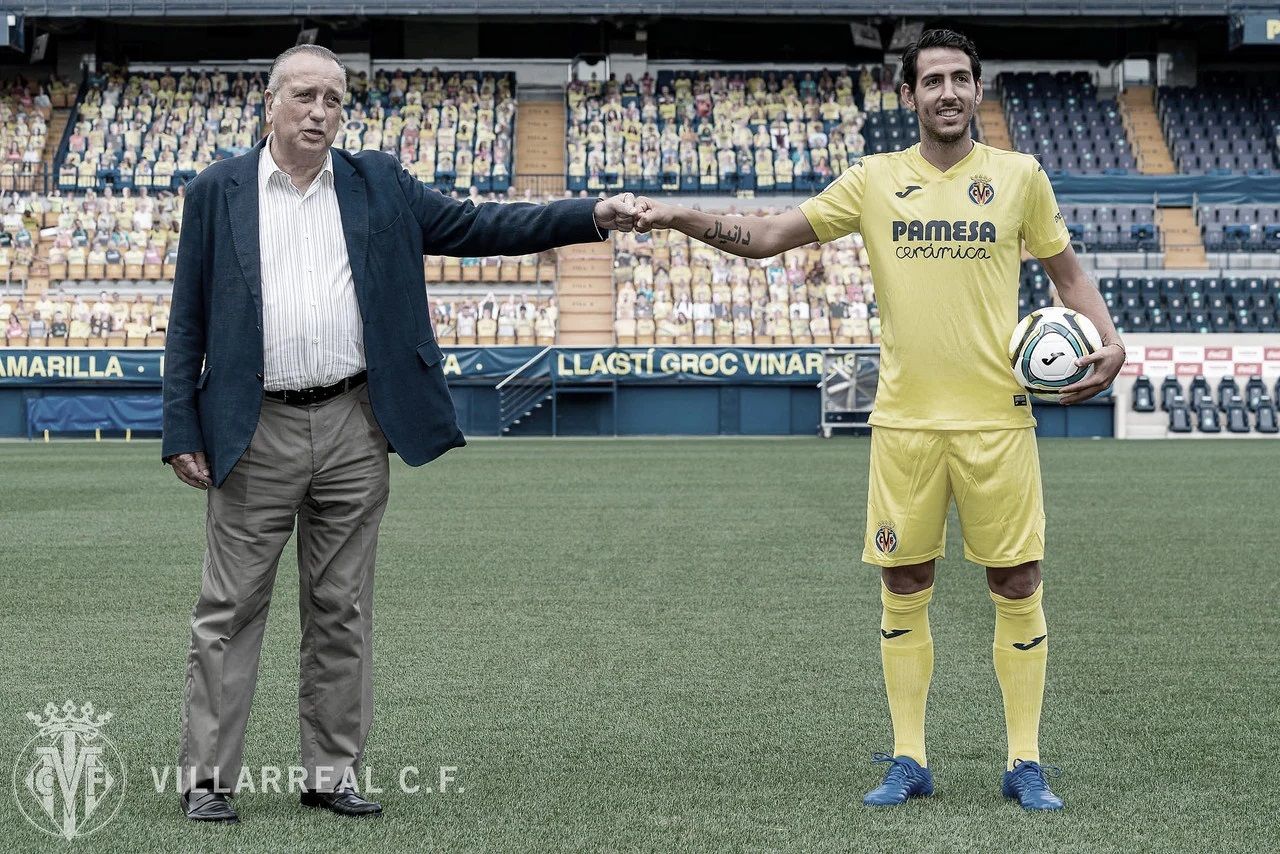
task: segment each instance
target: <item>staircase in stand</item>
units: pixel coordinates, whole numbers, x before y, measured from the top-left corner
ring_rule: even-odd
[[[1157,208],[1156,219],[1161,235],[1164,251],[1164,268],[1169,269],[1207,269],[1209,265],[1199,226],[1196,222],[1193,209],[1189,207],[1171,208]]]
[[[555,388],[550,372],[541,375],[537,374],[537,367],[552,348],[546,346],[496,386],[499,398],[499,427],[501,435],[510,435],[522,422],[534,417],[546,404],[553,404]]]
[[[1177,172],[1162,130],[1155,106],[1153,86],[1130,86],[1120,94],[1118,100],[1123,124],[1138,165],[1139,171],[1143,174],[1169,175]]]
[[[47,123],[48,129],[45,148],[42,157],[49,175],[53,176],[54,162],[66,128],[72,112],[71,108],[54,108]]]
[[[519,193],[528,188],[538,195],[562,194],[565,188],[566,118],[563,90],[556,90],[554,99],[546,98],[539,90],[527,90],[522,87],[520,91],[516,124],[515,178],[514,187]]]
[[[1005,150],[1014,150],[1002,105],[992,92],[993,100],[985,100],[979,105],[978,122],[983,142],[992,147]]]
[[[601,242],[568,246],[557,249],[557,303],[559,311],[557,343],[563,345],[583,345],[612,346],[615,340],[613,319],[614,307],[612,239]]]

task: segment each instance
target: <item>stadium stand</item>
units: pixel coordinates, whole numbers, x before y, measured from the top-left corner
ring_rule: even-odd
[[[1280,156],[1276,111],[1280,104],[1273,79],[1264,79],[1256,75],[1227,74],[1208,72],[1198,87],[1160,87],[1159,92],[1159,111],[1162,127],[1179,172],[1185,174],[1236,174],[1265,175],[1274,173]]]
[[[1139,275],[1121,276],[1103,275],[1096,280],[1118,330],[1145,333],[1271,333],[1280,327],[1280,277],[1242,276],[1169,276]],[[1051,281],[1039,261],[1032,259],[1023,262],[1020,284],[1019,303],[1020,314],[1052,304]]]
[[[820,246],[814,244],[761,260],[732,258],[674,231],[656,231],[649,235],[618,235],[615,240],[616,328],[618,344],[712,345],[868,344],[879,341],[880,323],[866,252],[857,234]]]
[[[635,189],[648,192],[811,192],[822,188],[863,153],[901,148],[915,141],[916,122],[905,121],[893,91],[883,92],[879,68],[797,71],[732,70],[660,71],[656,77],[574,81],[566,87],[567,185],[571,190]]]
[[[1201,229],[1205,248],[1210,251],[1235,252],[1280,252],[1280,205],[1202,205],[1197,208],[1197,222]]]
[[[1015,150],[1038,153],[1046,172],[1124,174],[1136,169],[1136,161],[1125,134],[1118,104],[1113,100],[1099,99],[1096,86],[1088,72],[1021,72],[1000,74],[997,79]]]
[[[0,302],[0,319],[8,346],[155,346],[162,344],[167,315],[167,299],[175,270],[184,194],[182,190],[151,195],[144,187],[135,194],[127,187],[117,193],[109,185],[101,194],[91,190],[81,196],[27,194],[10,201],[0,222],[0,283],[6,286]],[[555,253],[511,257],[424,257],[424,274],[443,343],[514,344],[554,341],[557,313],[552,295],[556,269]],[[480,195],[474,188],[468,197],[477,203],[503,200],[495,194]],[[51,322],[59,311],[68,329],[56,334]],[[527,319],[532,331],[525,335],[521,321]],[[509,313],[513,323],[509,335],[505,320]]]
[[[213,69],[136,72],[112,68],[87,78],[78,96],[66,81],[13,81],[0,91],[0,138],[22,151],[47,150],[49,106],[75,104],[61,151],[58,191],[7,196],[0,203],[0,324],[9,343],[152,344],[162,341],[181,219],[183,183],[212,161],[247,149],[261,134],[264,74]],[[899,106],[891,77],[880,65],[838,69],[657,71],[656,75],[570,82],[565,91],[569,191],[787,191],[799,195],[815,192],[861,154],[897,149],[916,142],[915,116]],[[760,261],[736,260],[668,231],[650,236],[618,235],[614,243],[614,325],[618,343],[759,344],[871,343],[879,340],[879,315],[860,237]],[[421,69],[352,74],[347,119],[336,144],[348,150],[377,149],[395,156],[422,181],[477,202],[507,199],[514,167],[515,79],[509,72]],[[552,343],[557,335],[556,254],[516,258],[424,258],[424,272],[441,343],[486,345]],[[1280,277],[1271,269],[1234,277],[1230,268],[1215,275],[1155,275],[1146,269],[1099,277],[1099,286],[1122,332],[1272,332],[1280,325]],[[1115,102],[1100,99],[1088,73],[1002,73],[998,78],[1012,133],[1021,148],[1040,151],[1048,169],[1086,172],[1133,168]],[[1061,208],[1078,249],[1129,259],[1164,249],[1154,204],[1063,204]],[[1195,214],[1206,246],[1215,251],[1273,252],[1280,247],[1280,205],[1200,205]],[[1024,261],[1019,298],[1020,313],[1053,303],[1052,286],[1039,261]],[[1258,131],[1268,95],[1258,89],[1231,102],[1251,104],[1258,114],[1231,127]]]
[[[28,186],[24,181],[41,173],[49,131],[48,123],[54,103],[62,103],[65,96],[65,85],[56,76],[47,80],[36,80],[23,77],[0,81],[0,189],[8,191]]]
[[[135,188],[170,189],[184,183],[216,159],[233,156],[250,148],[264,133],[263,105],[265,74],[222,70],[139,72],[113,69],[90,77],[74,109],[73,129],[65,141],[58,162],[58,187],[65,191]],[[432,71],[377,71],[371,81],[365,72],[353,75],[349,84],[346,121],[335,144],[349,151],[382,150],[398,158],[416,177],[443,190],[505,191],[510,185],[512,169],[512,131],[516,112],[514,75],[481,71],[447,72]]]
[[[1155,222],[1155,205],[1078,205],[1062,204],[1060,208],[1073,239],[1090,252],[1154,252],[1160,249],[1159,230]]]

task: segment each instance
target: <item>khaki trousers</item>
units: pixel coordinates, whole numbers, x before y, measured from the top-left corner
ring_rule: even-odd
[[[259,423],[249,447],[220,488],[207,490],[206,550],[199,598],[194,608],[183,705],[180,757],[183,787],[233,789],[242,767],[244,735],[258,673],[261,646],[276,572],[282,551],[297,523],[301,632],[299,671],[300,752],[308,789],[333,790],[344,773],[357,773],[372,720],[372,616],[375,555],[378,531],[389,495],[388,444],[373,415],[365,384],[327,401],[309,406],[292,406],[264,398]]]

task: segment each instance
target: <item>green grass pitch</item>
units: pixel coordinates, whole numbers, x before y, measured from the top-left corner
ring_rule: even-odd
[[[392,501],[382,528],[377,580],[376,715],[367,761],[384,789],[385,817],[354,822],[300,808],[293,796],[246,793],[235,800],[244,822],[236,827],[195,826],[181,818],[173,791],[155,795],[148,767],[174,763],[190,609],[198,589],[205,501],[159,464],[157,444],[0,444],[1,595],[0,834],[10,851],[694,851],[1251,852],[1280,850],[1276,662],[1280,584],[1275,443],[1041,441],[1048,519],[1046,605],[1052,643],[1042,737],[1043,758],[1066,769],[1053,784],[1069,805],[1064,815],[1028,815],[999,797],[1004,738],[999,692],[990,661],[993,612],[979,569],[964,562],[954,518],[931,612],[938,653],[927,728],[938,797],[882,812],[858,803],[880,774],[868,754],[892,747],[878,654],[878,580],[860,561],[868,442],[848,440],[484,441],[416,471],[393,459]],[[109,733],[129,764],[129,796],[113,823],[74,844],[40,835],[19,817],[7,782],[17,753],[34,731],[22,714],[71,697],[116,713]],[[297,575],[292,544],[282,560],[246,749],[251,766],[296,764]],[[457,766],[459,793],[406,795],[393,788],[400,766]]]

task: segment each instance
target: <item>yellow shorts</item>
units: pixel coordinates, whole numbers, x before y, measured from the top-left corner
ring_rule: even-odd
[[[962,528],[966,560],[989,567],[1008,567],[1043,558],[1045,522],[1041,478],[1034,428],[976,431],[942,431],[877,428],[872,430],[867,521],[863,561],[884,567],[921,563],[944,555],[947,510],[954,495]]]

